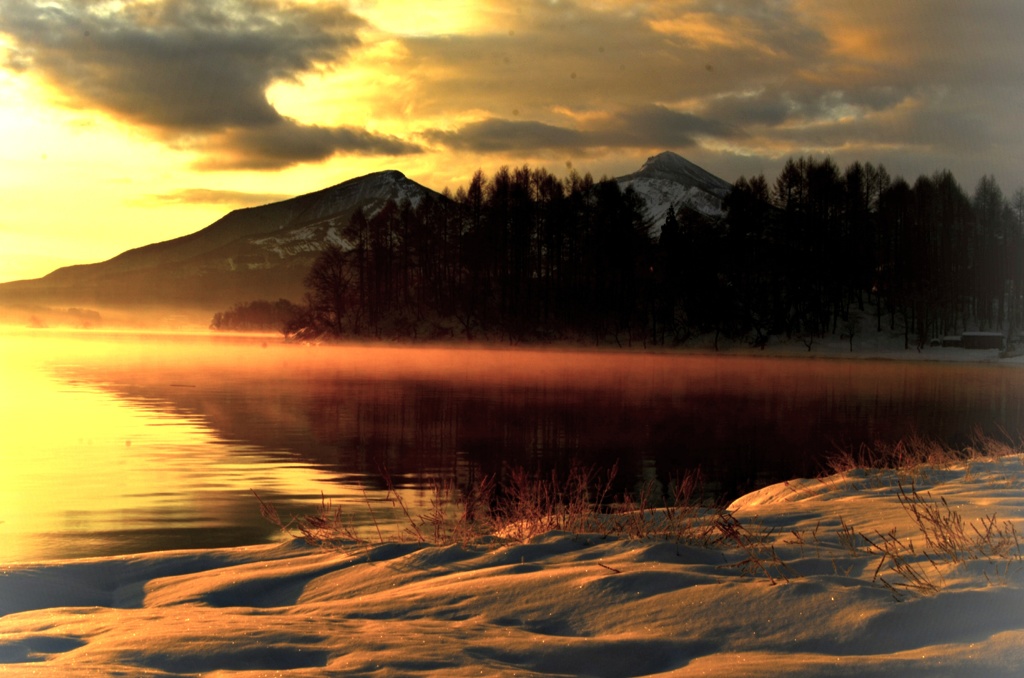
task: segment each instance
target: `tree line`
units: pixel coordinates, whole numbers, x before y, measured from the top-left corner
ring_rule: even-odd
[[[663,223],[651,224],[640,195],[611,181],[573,173],[561,179],[540,168],[502,168],[490,178],[478,171],[468,186],[411,204],[390,202],[373,214],[357,212],[344,230],[347,248],[330,247],[319,255],[306,278],[306,303],[285,329],[290,336],[433,339],[454,337],[508,342],[565,341],[626,345],[679,345],[701,334],[764,346],[771,336],[799,337],[808,343],[831,332],[853,337],[870,329],[903,332],[907,347],[932,337],[975,329],[1018,333],[1024,314],[1024,189],[1007,200],[993,177],[985,176],[969,196],[948,170],[917,178],[913,185],[875,165],[856,162],[841,170],[830,158],[790,158],[772,184],[762,175],[739,179],[725,202],[725,217],[710,218],[683,205],[670,209]]]
[[[737,331],[752,331],[759,341],[772,334],[816,336],[845,331],[852,338],[870,307],[875,331],[903,329],[906,347],[938,337],[974,329],[997,331],[1016,337],[1024,315],[1024,190],[1018,189],[1008,201],[993,176],[983,176],[969,196],[947,169],[918,179],[911,185],[902,178],[891,179],[884,167],[855,162],[842,171],[829,158],[789,160],[771,187],[762,176],[737,181],[728,201],[728,214],[718,242],[729,263],[720,272],[727,283],[725,306],[741,311]]]
[[[210,324],[210,328],[216,330],[245,331],[280,331],[293,323],[303,313],[303,309],[289,300],[280,299],[275,302],[260,300],[244,303],[239,303],[229,310],[215,313]]]

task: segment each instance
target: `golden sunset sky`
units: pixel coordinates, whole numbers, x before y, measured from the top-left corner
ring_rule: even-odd
[[[612,176],[633,172],[652,154],[672,149],[728,181],[763,171],[772,181],[787,156],[829,154],[842,166],[854,160],[884,163],[891,173],[909,178],[949,168],[970,194],[982,174],[993,174],[1007,195],[1024,183],[1024,3],[1017,0],[805,0],[495,1],[87,0],[3,0],[0,6],[0,281],[39,277],[60,266],[104,260],[131,248],[198,231],[232,209],[317,190],[369,172],[393,168],[436,190],[464,185],[475,171],[523,164]]]

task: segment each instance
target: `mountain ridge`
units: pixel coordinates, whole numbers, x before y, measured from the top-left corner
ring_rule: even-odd
[[[397,170],[386,170],[355,178],[314,192],[263,205],[236,209],[231,211],[210,225],[193,233],[127,250],[103,262],[62,267],[45,276],[41,280],[58,278],[70,271],[81,271],[88,267],[103,266],[118,270],[129,270],[152,264],[139,259],[159,250],[160,263],[172,263],[215,250],[244,238],[253,238],[287,229],[321,225],[328,221],[331,226],[338,224],[343,217],[350,217],[356,208],[381,205],[389,198],[400,199],[403,185],[410,188],[406,197],[420,199],[414,194],[420,190],[425,192],[430,190],[410,180]],[[350,203],[337,210],[338,202]],[[375,192],[372,187],[382,189]],[[330,205],[336,206],[332,212]]]
[[[41,278],[0,284],[0,301],[100,306],[155,303],[176,304],[186,302],[194,307],[217,310],[241,301],[258,298],[302,299],[304,292],[302,282],[316,255],[327,245],[347,245],[342,230],[358,208],[371,218],[390,200],[408,200],[415,207],[426,195],[441,198],[439,193],[407,178],[401,171],[390,169],[357,177],[323,189],[268,204],[232,210],[208,226],[184,236],[127,250],[105,261],[61,267]],[[684,204],[712,217],[722,215],[721,201],[731,185],[676,154],[668,151],[651,157],[637,172],[615,179],[622,188],[633,187],[645,201],[653,232],[656,237],[668,208]]]

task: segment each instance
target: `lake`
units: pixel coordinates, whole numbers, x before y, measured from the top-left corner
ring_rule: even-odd
[[[687,470],[700,468],[708,494],[725,499],[773,482],[820,473],[828,454],[918,436],[961,446],[975,433],[1017,437],[1024,428],[1024,368],[982,364],[444,347],[286,345],[274,337],[144,334],[19,330],[0,336],[0,442],[0,564],[19,561],[260,543],[280,537],[261,517],[254,491],[287,514],[308,512],[325,496],[360,525],[387,519],[392,505],[385,500],[384,470],[411,504],[423,505],[433,481],[447,478],[463,486],[490,474],[502,479],[512,469],[563,470],[574,462],[603,469],[618,463],[616,492],[631,491],[650,479],[665,486]]]

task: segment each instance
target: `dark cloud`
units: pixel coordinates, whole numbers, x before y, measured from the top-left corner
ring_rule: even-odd
[[[280,119],[263,92],[275,80],[290,78],[332,61],[358,42],[354,32],[360,21],[340,9],[300,8],[266,0],[211,2],[204,0],[166,0],[156,3],[129,4],[115,14],[99,14],[90,2],[37,3],[26,0],[9,0],[0,14],[0,29],[16,38],[21,58],[57,85],[69,98],[157,128],[195,132],[263,125]]]
[[[422,132],[423,140],[440,148],[509,154],[569,150],[594,157],[609,148],[686,149],[694,155],[717,148],[732,164],[764,158],[769,166],[789,154],[866,151],[917,158],[950,159],[973,168],[988,162],[1005,164],[1021,180],[1018,113],[1024,105],[1024,4],[1018,0],[864,0],[860,2],[675,0],[584,2],[580,0],[481,0],[472,5],[481,22],[462,35],[390,35],[365,23],[340,3],[295,4],[295,0],[131,0],[112,14],[97,0],[0,0],[0,30],[11,36],[7,67],[48,77],[74,105],[98,108],[154,130],[161,138],[208,152],[202,166],[265,168],[321,160],[337,152],[392,155],[419,151],[413,143],[350,126],[317,127],[286,118],[266,99],[269,85],[323,69],[380,67],[380,82],[355,92],[373,120]],[[437,120],[478,120],[450,130]]]
[[[300,5],[281,0],[161,0],[157,2],[129,2],[121,9],[107,12],[102,4],[88,0],[41,3],[28,0],[6,0],[0,10],[0,30],[14,38],[16,49],[8,59],[9,67],[40,74],[54,84],[72,105],[96,108],[147,127],[166,139],[191,139],[202,149],[206,136],[218,137],[220,146],[232,156],[234,166],[277,167],[303,161],[323,159],[336,152],[408,152],[414,148],[352,129],[309,128],[282,117],[268,101],[265,93],[270,84],[334,64],[359,43],[356,31],[363,22],[338,4]],[[231,148],[232,138],[241,142]]]
[[[1009,161],[1024,94],[1024,45],[1019,28],[1024,22],[1024,4],[1016,0],[993,0],[982,5],[954,0],[865,0],[861,3],[805,2],[721,2],[717,0],[678,0],[644,3],[523,0],[492,33],[439,37],[426,36],[405,40],[406,58],[396,66],[423,67],[418,109],[432,116],[482,110],[485,120],[451,132],[427,134],[430,141],[461,149],[514,151],[520,139],[524,150],[653,147],[700,149],[708,136],[741,159],[763,157],[769,166],[789,154],[856,151],[897,157],[901,148],[912,158],[934,157],[937,164],[951,158],[972,169],[986,162],[1020,165]],[[525,122],[506,121],[514,109]]]
[[[595,136],[606,139],[605,146],[623,146],[677,148],[693,145],[698,137],[713,137],[722,138],[743,136],[739,129],[724,121],[677,111],[658,105],[650,105],[633,108],[616,115],[595,131]]]
[[[781,125],[793,115],[795,105],[789,98],[775,91],[762,91],[757,92],[728,94],[712,101],[704,108],[703,114],[711,119],[726,120],[738,125]]]
[[[405,58],[395,63],[393,68],[416,73],[422,80],[417,108],[428,114],[477,109],[509,111],[517,109],[529,117],[558,105],[576,110],[607,110],[610,99],[620,106],[649,103],[656,90],[661,100],[670,100],[679,83],[707,75],[703,61],[691,60],[677,50],[665,49],[667,42],[647,25],[642,17],[620,12],[604,12],[567,2],[554,3],[537,0],[518,3],[503,32],[448,36],[424,36],[404,39]],[[396,104],[388,100],[384,105],[392,107]]]
[[[629,109],[609,116],[604,116],[576,128],[553,125],[535,121],[516,121],[494,118],[468,124],[454,131],[440,130],[428,130],[425,135],[428,140],[456,150],[483,152],[492,152],[518,150],[567,150],[583,152],[592,147],[613,148],[683,148],[695,145],[697,136],[727,137],[740,132],[723,123],[676,111],[657,105]]]
[[[326,127],[299,124],[286,117],[273,124],[249,128],[233,128],[210,138],[207,156],[200,166],[207,169],[274,169],[298,163],[323,161],[341,149],[350,153],[381,155],[400,155],[420,152],[420,147],[394,137],[373,134],[361,129],[340,127]]]
[[[726,121],[740,127],[754,127],[778,129],[783,132],[795,126],[828,124],[837,118],[868,115],[875,112],[893,108],[914,95],[914,91],[898,89],[890,86],[838,87],[831,88],[797,82],[767,86],[752,92],[729,93],[709,100],[701,110],[702,116],[711,120]]]
[[[646,7],[633,3],[591,5],[569,1],[522,0],[499,32],[453,36],[424,36],[403,40],[407,57],[395,67],[411,70],[426,64],[433,66],[419,71],[424,83],[419,107],[428,112],[481,108],[507,111],[517,109],[536,118],[537,112],[561,106],[577,111],[608,110],[610,102],[620,108],[679,101],[757,87],[789,78],[795,69],[820,62],[829,42],[817,28],[806,24],[787,3],[743,3],[697,2],[652,3]],[[700,30],[688,31],[701,22],[722,30],[722,40],[707,41]]]
[[[489,119],[468,124],[454,131],[428,130],[425,135],[430,141],[444,145],[454,150],[489,152],[516,150],[533,151],[543,149],[577,149],[588,144],[586,135],[575,130],[533,121],[512,121],[504,119]]]

